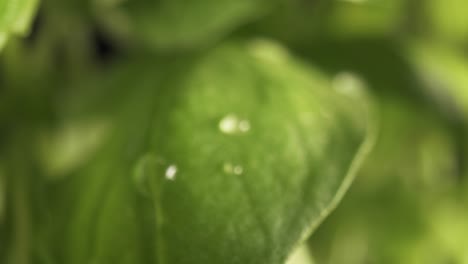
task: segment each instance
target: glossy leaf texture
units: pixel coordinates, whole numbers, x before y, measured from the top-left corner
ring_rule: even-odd
[[[159,49],[167,50],[182,49],[191,49],[207,45],[223,37],[240,26],[245,24],[267,13],[274,8],[276,0],[272,1],[258,0],[207,0],[197,1],[167,0],[157,1],[139,0],[137,1],[127,1],[121,4],[122,11],[127,15],[132,28],[139,37]]]
[[[29,25],[34,14],[38,4],[38,0],[2,0],[0,3],[0,49],[4,46],[8,38],[13,34],[23,35],[26,34],[29,28]]]
[[[169,263],[173,264],[216,263],[284,263],[293,250],[312,232],[337,204],[349,186],[359,165],[371,146],[375,135],[369,100],[363,87],[345,78],[333,84],[323,73],[294,59],[274,43],[258,40],[253,42],[225,44],[189,62],[169,62],[161,66],[154,62],[137,62],[138,67],[124,69],[129,74],[115,75],[116,79],[108,83],[112,88],[125,87],[128,94],[118,107],[119,116],[112,121],[110,137],[91,163],[77,173],[55,183],[58,187],[51,193],[52,213],[64,227],[52,227],[49,233],[65,230],[66,242],[57,244],[51,234],[52,254],[64,263]]]

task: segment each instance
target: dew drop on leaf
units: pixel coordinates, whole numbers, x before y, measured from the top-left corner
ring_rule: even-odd
[[[136,187],[139,192],[145,196],[149,196],[153,193],[156,186],[161,179],[165,179],[174,181],[178,170],[175,165],[166,166],[162,158],[158,157],[153,154],[147,154],[138,159],[134,168],[133,176],[133,180]]]
[[[178,168],[174,165],[170,165],[166,170],[165,174],[165,178],[168,180],[173,181],[176,179],[177,171],[178,173]]]

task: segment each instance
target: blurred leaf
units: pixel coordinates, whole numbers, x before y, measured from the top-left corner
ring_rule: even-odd
[[[421,115],[413,111],[410,107],[392,102],[383,109],[381,136],[369,158],[365,163],[345,200],[318,230],[311,240],[314,255],[320,263],[340,264],[377,263],[432,263],[420,261],[412,262],[408,255],[418,252],[423,241],[433,234],[432,226],[434,221],[433,213],[436,201],[453,194],[457,183],[456,151],[449,130],[430,115]],[[425,257],[431,252],[435,256],[436,251],[425,251]],[[428,131],[420,134],[421,130]]]
[[[66,254],[57,262],[78,263],[284,263],[295,247],[307,237],[338,203],[351,182],[354,174],[370,145],[373,137],[368,109],[369,104],[362,87],[343,83],[335,90],[321,73],[291,59],[285,51],[270,42],[256,41],[245,45],[227,44],[189,64],[169,63],[161,67],[150,61],[139,64],[138,73],[116,84],[128,88],[129,94],[120,108],[121,114],[112,127],[114,135],[93,162],[76,175],[67,178],[52,200],[56,203],[75,193],[72,204],[53,206],[65,210],[55,219],[66,218],[59,222],[68,223]],[[61,242],[54,252],[62,252],[63,246]]]
[[[0,163],[0,224],[2,224],[4,220],[6,205],[6,179],[4,170],[3,165],[4,164]]]
[[[38,0],[2,0],[0,3],[0,50],[5,43],[10,34],[14,34],[23,35],[27,33],[29,26],[31,20],[33,16],[38,4]]]
[[[428,209],[429,226],[429,230],[422,239],[419,240],[416,248],[406,256],[407,262],[412,264],[423,263],[468,263],[468,255],[464,246],[467,242],[468,230],[466,224],[468,216],[463,208],[466,208],[466,204],[459,200],[448,197],[433,202]]]
[[[6,229],[4,225],[6,217],[7,194],[7,181],[3,166],[3,165],[0,161],[0,243],[2,246],[0,249],[0,261],[4,261],[6,253],[7,238]]]
[[[203,46],[219,39],[243,24],[247,23],[264,14],[274,7],[277,0],[272,1],[258,0],[212,0],[194,1],[172,0],[150,1],[141,0],[137,1],[126,1],[121,5],[128,13],[132,29],[136,32],[151,44],[160,49],[189,49],[195,47]]]
[[[313,264],[316,262],[314,262],[312,257],[307,246],[305,245],[301,245],[303,246],[298,247],[290,256],[287,261],[286,264]]]
[[[3,48],[6,43],[6,42],[8,38],[7,34],[3,32],[0,32],[0,51]]]
[[[468,70],[468,61],[463,53],[453,47],[437,44],[430,44],[419,42],[413,42],[406,48],[408,60],[412,65],[424,85],[422,89],[432,100],[437,107],[445,114],[446,118],[459,124],[455,127],[459,132],[455,139],[460,149],[459,153],[459,157],[461,164],[461,174],[464,174],[465,178],[468,176],[468,167],[465,165],[468,160],[468,78],[467,74]]]
[[[259,21],[252,26],[251,30],[257,34],[265,35],[279,39],[294,46],[312,44],[323,39],[356,39],[374,37],[386,37],[394,35],[400,31],[405,22],[407,12],[406,7],[407,2],[404,0],[327,0],[323,1],[305,0],[292,0],[281,2],[281,7],[276,9],[269,15]]]
[[[327,24],[332,35],[344,37],[383,36],[387,36],[398,31],[403,24],[405,16],[405,8],[406,1],[402,0],[332,0],[330,16]]]
[[[428,20],[426,24],[428,30],[434,34],[440,40],[447,42],[459,42],[468,40],[468,2],[461,0],[447,0],[443,1],[435,0],[426,0],[425,5],[421,7],[426,13]]]
[[[40,140],[38,157],[42,162],[44,169],[49,177],[54,178],[66,175],[78,167],[90,158],[95,151],[106,136],[107,126],[108,126],[104,120],[89,120],[73,123],[69,122],[58,128],[52,133],[48,134],[44,133]]]
[[[412,43],[408,48],[408,61],[411,62],[419,77],[424,83],[424,91],[430,94],[432,99],[436,102],[448,112],[453,115],[462,113],[468,117],[468,62],[463,53],[449,47],[442,45],[432,44]]]
[[[372,87],[378,101],[379,123],[379,137],[373,150],[364,164],[346,199],[318,230],[311,239],[312,250],[317,262],[326,264],[395,263],[413,263],[408,256],[420,249],[421,241],[431,234],[432,208],[436,200],[452,194],[456,189],[459,177],[459,163],[457,150],[456,133],[453,128],[452,120],[448,120],[435,109],[433,103],[424,96],[423,85],[419,80],[400,45],[384,40],[356,40],[358,41],[322,42],[304,48],[303,54],[321,68],[338,77],[345,72],[354,72],[360,76]],[[419,261],[414,263],[431,263]]]

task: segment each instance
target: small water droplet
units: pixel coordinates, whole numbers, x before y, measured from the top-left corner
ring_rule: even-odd
[[[244,169],[243,168],[243,167],[239,165],[235,165],[231,163],[228,162],[224,164],[223,169],[225,173],[230,174],[239,175],[243,174]]]
[[[229,115],[225,117],[224,117],[219,124],[219,127],[222,132],[227,134],[231,134],[235,132],[236,129],[236,125],[238,121],[237,117],[233,115]]]
[[[219,123],[219,127],[220,131],[226,134],[235,134],[244,133],[248,132],[251,128],[251,124],[248,120],[239,118],[238,116],[233,114],[230,114],[224,117],[223,117]]]
[[[178,169],[176,165],[172,164],[168,166],[166,162],[161,158],[152,154],[146,154],[138,160],[134,169],[133,176],[133,180],[136,187],[139,192],[145,195],[149,196],[153,193],[155,188],[159,185],[161,180],[165,179],[167,180],[174,181],[177,175]]]
[[[165,178],[168,180],[174,181],[176,178],[177,172],[178,170],[176,166],[174,165],[170,165],[166,170],[165,174]]]

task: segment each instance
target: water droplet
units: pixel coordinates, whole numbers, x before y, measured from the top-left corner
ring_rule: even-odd
[[[235,132],[236,128],[236,125],[238,121],[237,117],[233,115],[229,115],[225,117],[224,117],[219,124],[219,126],[220,130],[224,133],[230,134]]]
[[[222,119],[219,123],[219,127],[220,131],[226,134],[234,134],[245,133],[249,131],[251,127],[250,123],[248,120],[239,118],[238,116],[233,114],[230,114],[226,116],[222,118]]]
[[[343,94],[350,95],[355,95],[361,91],[364,86],[365,86],[363,81],[356,75],[350,72],[343,72],[336,74],[332,82],[333,88],[337,91]]]
[[[243,167],[239,165],[235,165],[231,163],[227,162],[229,163],[225,163],[223,167],[224,172],[228,174],[240,175],[243,174],[244,169],[243,168]]]
[[[175,165],[170,165],[166,170],[165,174],[165,178],[168,180],[174,181],[176,177],[178,169],[177,168]]]
[[[153,193],[155,188],[159,185],[161,180],[165,179],[167,180],[174,181],[176,178],[178,170],[177,166],[173,164],[167,166],[167,164],[163,159],[152,154],[146,154],[138,160],[134,169],[133,176],[133,180],[136,187],[138,191],[145,195],[149,196]]]

